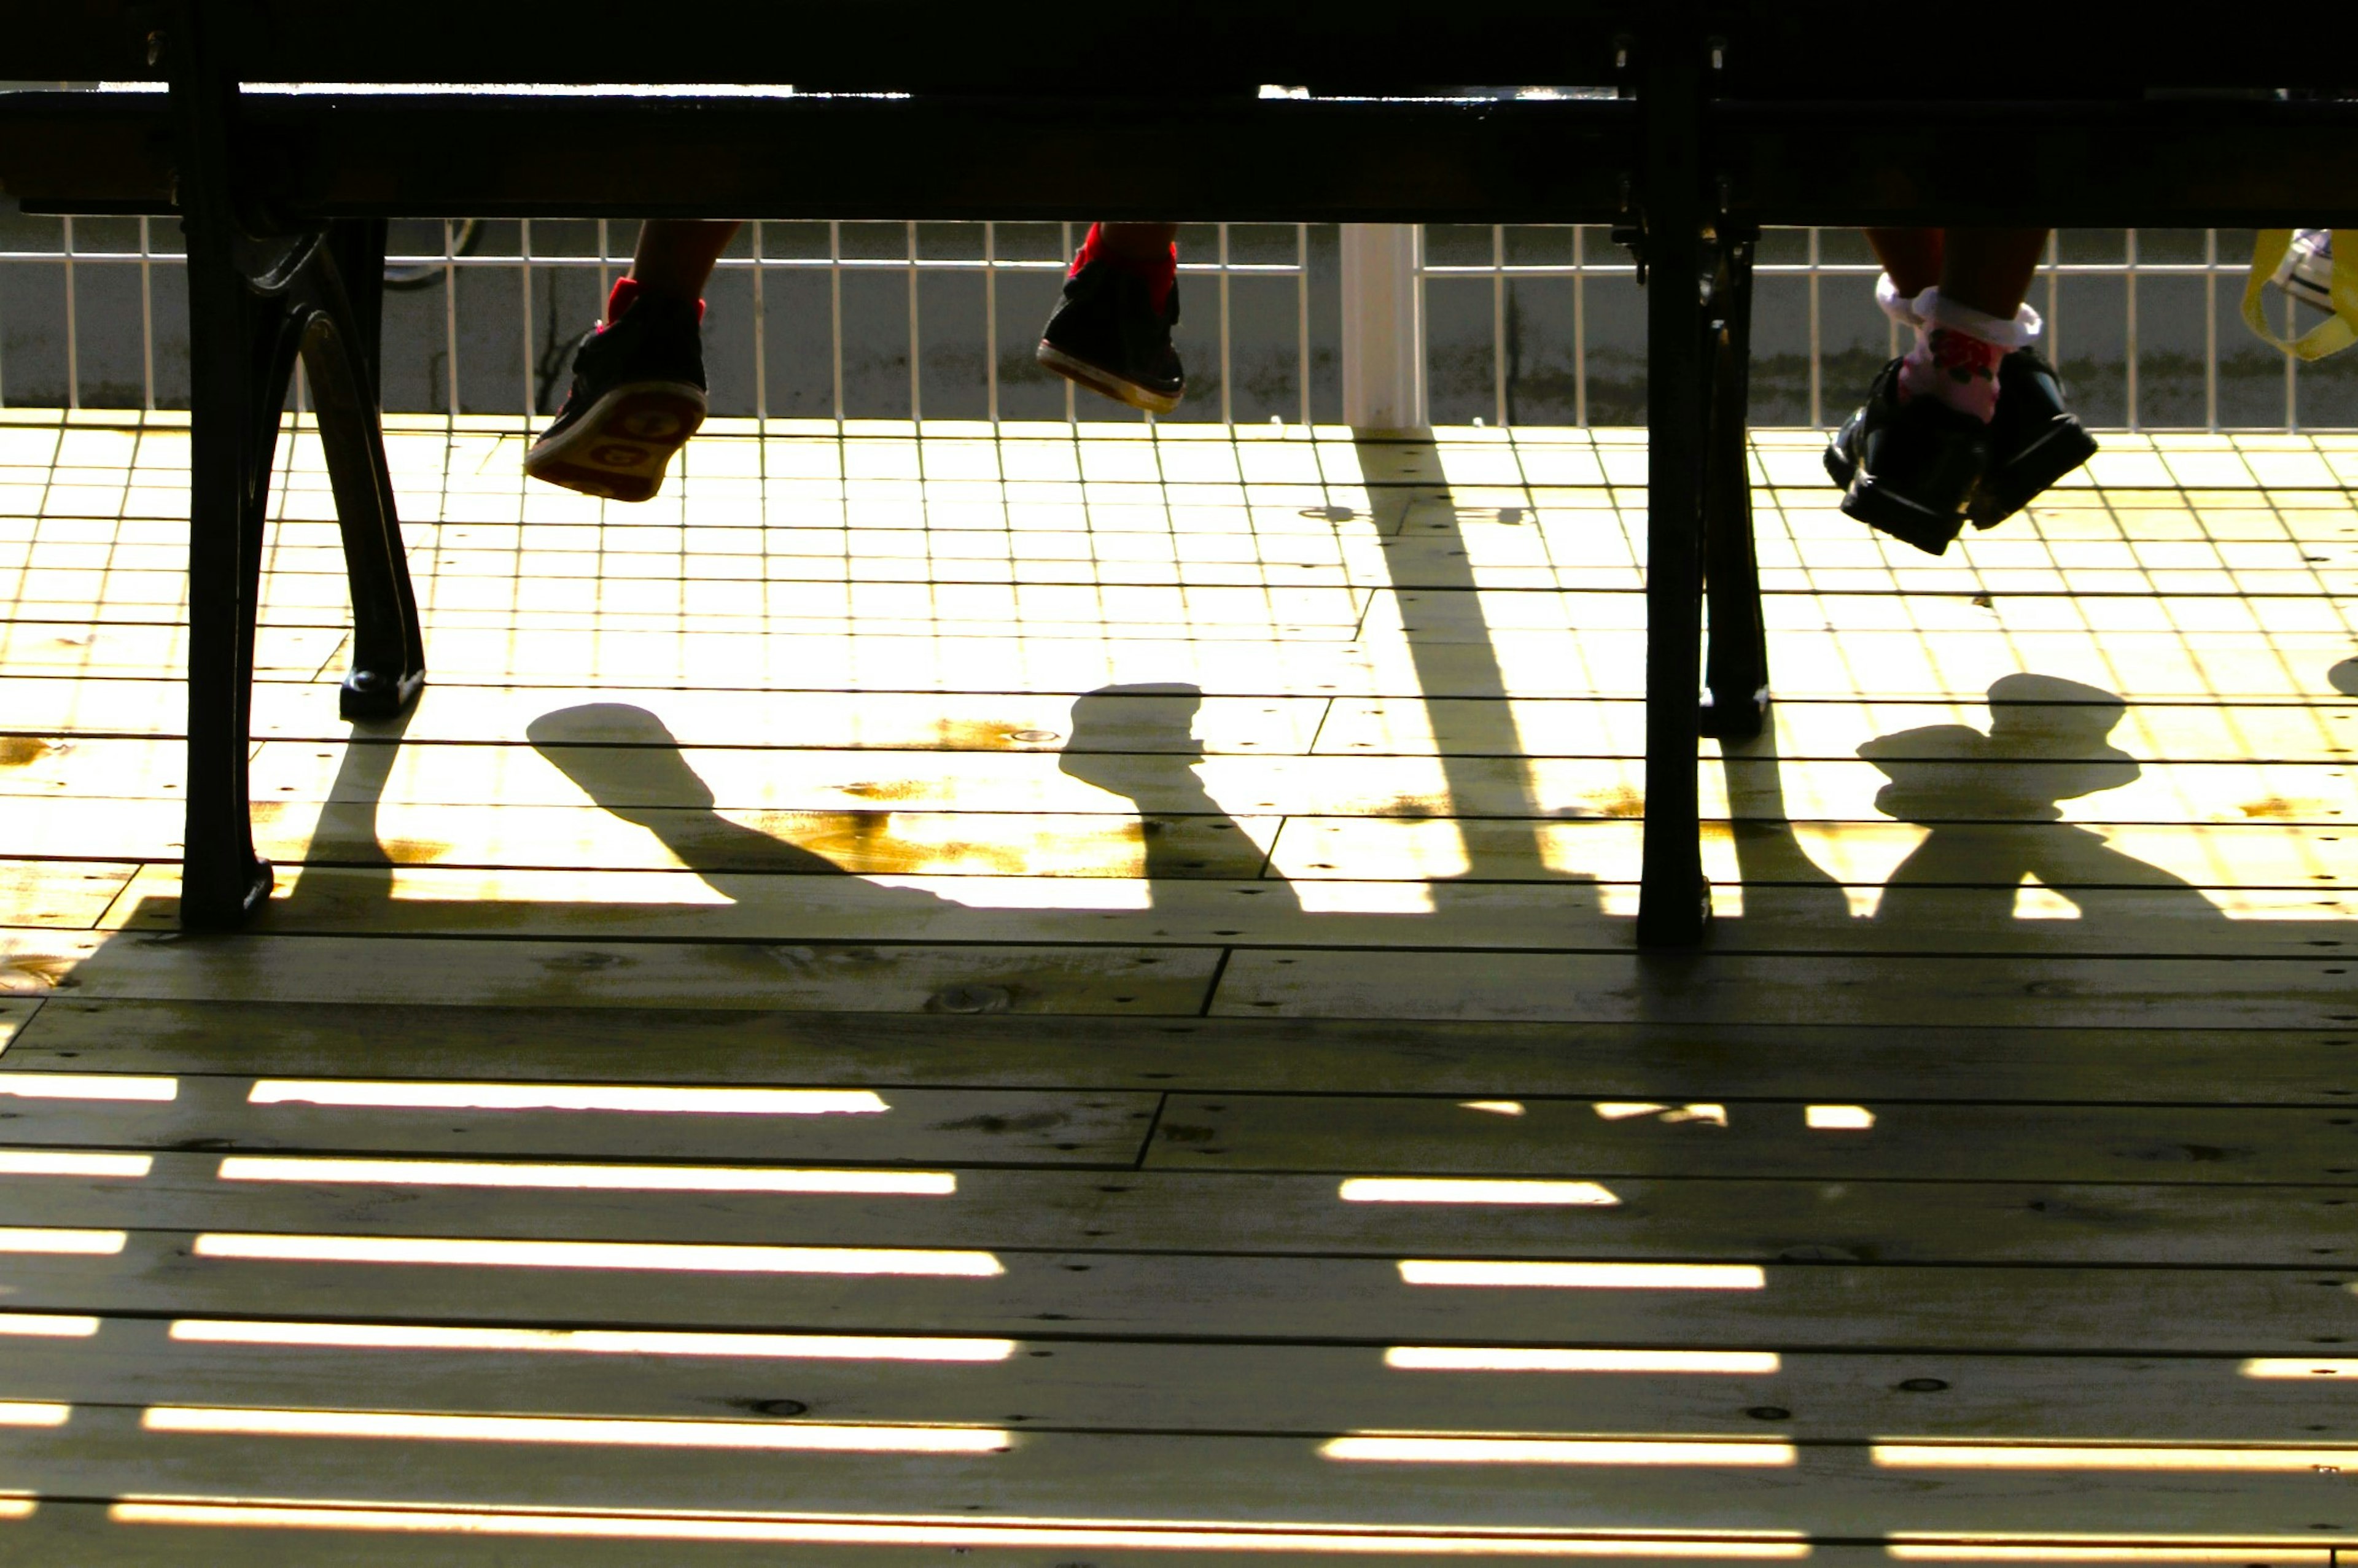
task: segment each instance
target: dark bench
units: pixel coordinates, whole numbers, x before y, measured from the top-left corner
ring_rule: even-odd
[[[267,895],[270,871],[252,850],[245,758],[264,503],[285,391],[298,352],[308,369],[345,544],[356,633],[344,714],[381,718],[415,700],[425,658],[378,429],[375,357],[385,221],[390,215],[1454,222],[1612,223],[1635,245],[1650,276],[1648,717],[1641,943],[1677,946],[1700,938],[1709,912],[1699,852],[1697,739],[1758,734],[1769,685],[1748,509],[1745,403],[1752,242],[1761,223],[2282,224],[2358,217],[2358,115],[2338,102],[2280,97],[2282,45],[2115,23],[2117,7],[2068,6],[2028,40],[2038,70],[1966,73],[1973,100],[1940,99],[1888,50],[1890,8],[1840,0],[1498,0],[1460,8],[1386,0],[1197,1],[1069,19],[936,0],[713,0],[674,37],[647,31],[644,5],[586,0],[557,9],[499,0],[412,0],[385,10],[286,0],[51,0],[8,21],[16,80],[154,81],[168,92],[0,94],[0,186],[34,211],[178,213],[187,233],[192,367],[189,772],[182,922],[192,929],[236,925]],[[454,93],[428,84],[612,81],[793,81],[792,98]],[[1466,103],[1423,98],[1437,84],[1537,81],[1617,87],[1618,96]],[[419,84],[417,92],[284,94],[240,91],[240,82]],[[1259,99],[1261,82],[1311,86],[1310,100]]]

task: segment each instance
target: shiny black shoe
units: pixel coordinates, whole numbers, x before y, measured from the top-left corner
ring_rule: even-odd
[[[644,502],[657,494],[669,461],[699,427],[708,408],[699,327],[699,308],[693,302],[642,295],[614,319],[584,338],[576,354],[568,395],[555,420],[527,451],[525,470],[533,479],[616,502]]]
[[[2017,512],[2066,474],[2084,464],[2097,451],[2097,443],[2064,405],[2063,389],[2056,370],[2033,350],[2027,348],[2006,354],[1998,370],[1999,398],[1989,429],[1990,466],[1968,504],[1968,518],[1978,528],[1991,528]]]
[[[1839,431],[1826,456],[1827,471],[1845,485],[1842,512],[1931,555],[1941,555],[1963,529],[1968,504],[1990,464],[1989,426],[1932,397],[1919,397],[1901,406],[1897,400],[1898,360],[1877,375],[1866,403]]]
[[[1167,414],[1178,407],[1184,392],[1184,373],[1170,335],[1179,318],[1178,290],[1174,280],[1161,310],[1154,306],[1151,283],[1133,270],[1118,267],[1100,258],[1093,260],[1065,280],[1061,301],[1045,327],[1034,358],[1044,368],[1119,402],[1152,413]]]

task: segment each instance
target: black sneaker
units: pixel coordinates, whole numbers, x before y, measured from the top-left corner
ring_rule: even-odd
[[[1866,404],[1844,424],[1826,455],[1827,470],[1846,485],[1841,511],[1929,554],[1941,555],[1963,528],[1968,503],[1990,464],[1990,429],[1983,422],[1932,397],[1917,397],[1903,406],[1897,402],[1898,361],[1893,361],[1876,377]]]
[[[2087,462],[2098,445],[2064,405],[2063,390],[2057,372],[2034,350],[2027,348],[2006,354],[1998,369],[1999,397],[1989,429],[1990,466],[1968,504],[1968,517],[1977,528],[1987,529],[2010,517],[2066,474]]]
[[[576,354],[568,395],[554,422],[525,456],[525,472],[535,479],[605,499],[636,503],[656,495],[670,460],[695,433],[708,412],[698,305],[691,302],[642,295],[612,320],[584,338]]]
[[[1967,517],[1977,528],[1987,529],[2013,515],[2065,474],[2087,461],[2098,445],[2066,407],[2059,374],[2035,350],[2026,348],[2006,355],[1998,369],[1999,400],[1988,431],[1990,466],[1967,503]],[[1844,422],[1831,442],[1824,457],[1825,469],[1837,484],[1847,489],[1856,468],[1856,453],[1867,410],[1862,406]],[[1896,375],[1897,360],[1883,373]]]
[[[1180,315],[1175,279],[1160,311],[1154,306],[1151,283],[1133,270],[1116,266],[1102,258],[1093,260],[1065,280],[1061,302],[1045,327],[1034,357],[1043,367],[1126,405],[1156,414],[1167,414],[1178,407],[1184,392],[1184,371],[1170,334]]]

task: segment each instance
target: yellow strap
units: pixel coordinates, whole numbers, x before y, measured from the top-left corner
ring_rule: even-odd
[[[2277,334],[2267,323],[2265,308],[2265,290],[2289,251],[2294,232],[2288,228],[2259,232],[2244,297],[2243,317],[2252,331],[2272,345],[2304,361],[2315,361],[2342,351],[2358,341],[2358,232],[2349,235],[2350,244],[2336,235],[2331,287],[2332,316],[2297,338],[2289,341]]]

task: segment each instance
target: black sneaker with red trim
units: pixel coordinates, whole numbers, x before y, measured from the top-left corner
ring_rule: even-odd
[[[555,421],[532,446],[525,459],[525,472],[534,479],[604,499],[635,503],[652,499],[660,489],[668,463],[701,425],[708,408],[700,338],[701,303],[639,294],[634,278],[616,282],[604,323],[585,338],[576,354],[568,395]]]
[[[1061,301],[1044,329],[1034,358],[1043,367],[1117,401],[1155,414],[1168,414],[1178,406],[1184,394],[1184,372],[1170,336],[1180,312],[1174,265],[1160,276],[1098,251],[1094,229],[1065,282]]]

